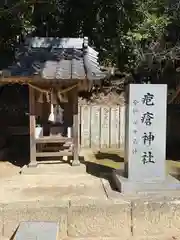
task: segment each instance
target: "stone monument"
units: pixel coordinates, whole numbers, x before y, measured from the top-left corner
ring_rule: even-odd
[[[128,88],[127,95],[126,117],[125,138],[125,164],[124,175],[122,176],[118,170],[114,171],[113,176],[116,182],[118,188],[121,192],[126,193],[154,191],[166,190],[171,189],[171,190],[180,189],[179,181],[172,177],[173,176],[166,175],[166,134],[167,90],[167,85],[161,84],[130,84]]]

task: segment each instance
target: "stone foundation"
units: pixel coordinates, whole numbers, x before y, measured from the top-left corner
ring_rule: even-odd
[[[63,239],[87,239],[91,240],[102,239],[119,239],[123,240],[138,239],[148,239],[174,239],[178,240],[180,235],[180,197],[160,197],[156,198],[155,196],[150,198],[129,199],[129,201],[120,200],[84,200],[55,202],[27,202],[4,204],[0,205],[1,214],[0,215],[0,231],[1,235],[0,239],[6,238],[9,239],[17,228],[21,221],[57,221],[60,225],[60,238]]]
[[[116,169],[113,173],[113,179],[116,184],[117,187],[120,192],[126,194],[135,194],[139,192],[157,192],[175,190],[180,190],[180,181],[170,175],[168,175],[164,181],[142,182],[132,181],[127,178],[122,176]]]

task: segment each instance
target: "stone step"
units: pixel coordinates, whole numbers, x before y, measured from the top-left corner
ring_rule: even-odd
[[[77,176],[87,175],[86,168],[87,167],[83,164],[82,164],[79,166],[73,167],[67,163],[63,164],[62,165],[62,161],[60,162],[55,163],[54,161],[48,161],[48,165],[45,161],[41,161],[38,165],[38,166],[33,168],[25,166],[20,170],[21,175],[22,174],[29,175],[48,175],[52,175],[50,174],[62,176],[64,177],[65,175],[70,177]]]
[[[50,202],[43,201],[39,202],[31,202],[13,203],[5,204],[1,206],[0,224],[0,229],[3,229],[3,232],[0,232],[4,237],[10,238],[13,234],[21,222],[28,221],[41,221],[45,222],[48,221],[59,222],[59,239],[75,238],[77,239],[81,238],[88,239],[96,239],[102,237],[106,238],[111,237],[118,237],[123,236],[122,240],[126,240],[130,237],[131,233],[130,228],[130,212],[129,205],[124,202],[114,203],[110,201],[103,199],[97,201],[90,199],[82,200],[78,200],[72,201],[59,201],[55,200]]]
[[[19,225],[23,221],[53,221],[59,223],[59,235],[60,239],[73,240],[78,239],[96,240],[100,239],[107,240],[113,239],[128,240],[174,240],[179,240],[180,232],[180,205],[179,198],[170,197],[168,198],[152,196],[148,198],[138,197],[137,200],[133,200],[125,201],[120,198],[115,200],[103,199],[77,199],[65,201],[57,199],[50,201],[14,202],[7,204],[0,204],[0,236],[10,238]]]
[[[59,171],[59,175],[57,174],[53,174],[49,175],[48,173],[39,175],[35,174],[28,174],[16,175],[2,179],[1,178],[0,183],[3,188],[0,188],[0,202],[8,203],[14,201],[14,202],[21,201],[40,201],[44,199],[49,200],[57,199],[62,200],[62,199],[81,198],[91,198],[95,199],[100,198],[106,198],[106,195],[100,179],[91,175],[86,173],[82,168],[80,168],[82,172],[78,173],[78,170],[75,174],[75,167],[74,169],[71,167],[72,172],[67,170],[67,168],[64,168],[64,172]]]
[[[22,202],[37,201],[41,201],[45,200],[48,201],[52,201],[55,199],[59,200],[59,201],[63,200],[80,199],[107,199],[107,197],[102,186],[96,183],[89,185],[81,183],[77,186],[73,185],[69,186],[46,186],[48,187],[42,186],[33,187],[31,186],[27,187],[19,188],[16,186],[12,186],[11,188],[4,190],[0,190],[0,202],[7,203],[7,204],[11,202]]]
[[[53,175],[45,174],[43,175],[39,175],[37,178],[37,175],[14,175],[13,177],[2,179],[0,181],[1,187],[3,184],[3,188],[1,188],[0,187],[0,191],[4,188],[5,189],[9,189],[15,187],[23,188],[32,187],[50,187],[55,186],[60,187],[73,186],[86,185],[101,184],[101,183],[100,179],[88,174],[84,175],[75,175],[65,174]]]

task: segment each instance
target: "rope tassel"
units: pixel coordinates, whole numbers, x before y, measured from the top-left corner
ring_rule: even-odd
[[[50,102],[51,105],[50,110],[50,114],[48,120],[52,122],[56,121],[55,120],[54,111],[54,107],[52,102],[53,98],[53,94],[51,91],[51,104]]]

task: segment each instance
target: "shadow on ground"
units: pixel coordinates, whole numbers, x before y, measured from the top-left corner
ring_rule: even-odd
[[[99,152],[95,154],[96,159],[98,160],[102,160],[106,159],[111,160],[115,162],[124,162],[124,158],[120,157],[119,154],[114,153],[100,152],[99,150]]]
[[[0,160],[9,162],[14,165],[19,167],[23,167],[23,166],[28,164],[29,162],[29,137],[27,136],[9,136],[6,140],[6,141],[3,147],[1,147],[0,151],[1,153]]]
[[[167,159],[169,159],[175,161],[180,161],[180,141],[176,140],[177,141],[172,141],[171,143],[167,144],[166,153]]]
[[[114,169],[114,168],[106,166],[101,165],[97,163],[88,161],[85,161],[84,158],[81,158],[80,160],[82,165],[83,163],[86,167],[86,172],[91,175],[96,177],[101,178],[108,180],[109,183],[112,189],[112,190],[117,191],[118,191],[118,190],[115,183],[112,178],[112,172]]]

